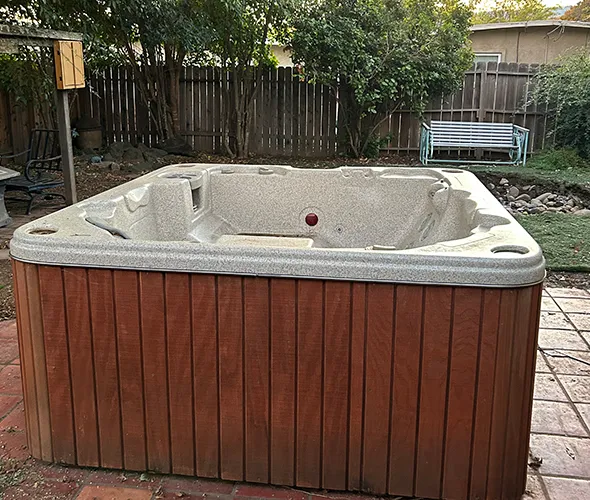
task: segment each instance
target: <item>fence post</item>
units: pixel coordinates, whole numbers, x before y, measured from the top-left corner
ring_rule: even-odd
[[[478,122],[485,122],[486,116],[486,101],[488,86],[488,80],[487,63],[477,63],[477,69],[480,73],[479,88],[478,99],[479,97],[479,103],[477,115]],[[477,160],[481,160],[483,157],[483,149],[479,148],[475,150],[475,156]]]

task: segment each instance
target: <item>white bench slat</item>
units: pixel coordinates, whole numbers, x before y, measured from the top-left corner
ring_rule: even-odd
[[[432,145],[436,147],[463,147],[468,148],[486,147],[509,148],[515,147],[513,140],[513,125],[504,123],[468,122],[458,122],[432,121],[430,126],[431,130]]]

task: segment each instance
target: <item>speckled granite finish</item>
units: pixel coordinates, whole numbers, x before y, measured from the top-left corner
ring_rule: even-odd
[[[10,245],[13,258],[33,263],[96,267],[373,281],[496,286],[522,286],[540,282],[544,276],[544,260],[538,245],[471,173],[453,169],[382,167],[343,167],[331,170],[294,169],[284,166],[186,164],[169,166],[18,228]],[[309,225],[306,215],[317,214],[317,225]]]

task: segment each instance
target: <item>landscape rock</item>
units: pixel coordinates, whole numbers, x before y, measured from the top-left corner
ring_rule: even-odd
[[[161,149],[155,148],[149,148],[144,151],[143,152],[143,156],[146,161],[153,161],[159,158],[166,156],[168,153],[165,151]]]
[[[123,152],[122,159],[126,161],[140,161],[144,160],[144,158],[143,153],[137,148],[133,148],[133,147],[128,149]]]
[[[128,142],[114,142],[109,146],[108,150],[114,158],[118,159],[122,159],[124,152],[130,149],[134,149],[133,145]]]
[[[500,185],[503,186],[508,185],[509,183],[508,179],[504,178],[503,177],[500,181]]]
[[[515,198],[519,196],[520,192],[520,191],[516,186],[512,186],[508,189],[508,193]]]
[[[115,161],[115,159],[113,155],[109,152],[108,152],[103,155],[103,161]]]
[[[543,203],[544,202],[548,199],[548,197],[552,195],[552,193],[550,192],[546,192],[536,197],[535,199]]]
[[[531,196],[525,193],[524,193],[518,196],[517,196],[516,200],[521,200],[526,202],[530,202],[531,200]]]
[[[581,209],[574,212],[574,215],[579,216],[583,216],[590,217],[590,209]]]
[[[508,194],[507,199],[509,202],[513,202],[517,199],[514,196],[510,195],[509,196]]]
[[[175,136],[157,144],[155,148],[161,149],[165,151],[170,154],[181,155],[187,156],[191,154],[192,150],[191,146],[184,141],[181,137]]]

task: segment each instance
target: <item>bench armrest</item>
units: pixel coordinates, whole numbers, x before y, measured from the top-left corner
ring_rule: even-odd
[[[427,130],[430,130],[430,126],[424,122],[422,122],[421,125],[421,127]]]

